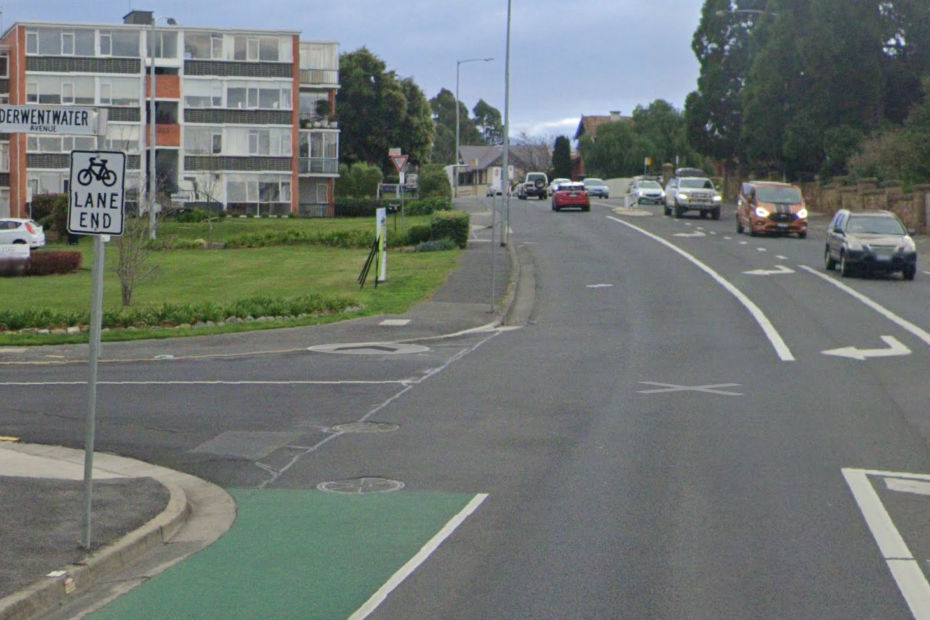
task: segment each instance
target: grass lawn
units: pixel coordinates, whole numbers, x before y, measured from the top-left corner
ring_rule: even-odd
[[[389,252],[388,281],[375,288],[373,267],[364,289],[360,289],[356,280],[367,256],[368,251],[309,246],[288,246],[233,250],[177,250],[151,253],[149,261],[160,269],[155,279],[137,286],[133,298],[133,307],[159,306],[163,303],[192,304],[207,302],[225,303],[258,295],[284,298],[312,294],[350,297],[362,310],[335,317],[317,317],[283,323],[252,323],[194,330],[115,330],[103,335],[105,341],[220,333],[319,323],[360,316],[401,313],[429,297],[458,265],[461,251],[415,253]],[[89,311],[91,299],[93,251],[92,239],[84,238],[78,246],[50,244],[48,250],[78,250],[84,255],[83,268],[73,275],[20,278],[0,278],[0,309],[19,311],[38,308]],[[264,220],[228,218],[214,227],[215,241],[228,236],[265,228],[297,227],[318,230],[349,230],[364,226],[374,229],[372,221],[294,219]],[[117,249],[111,243],[107,246],[104,288],[105,308],[121,308],[120,282],[116,273]],[[69,343],[86,341],[86,336],[0,334],[0,345]],[[163,225],[159,234],[204,238],[204,224],[172,224]],[[406,218],[408,225],[417,218]]]

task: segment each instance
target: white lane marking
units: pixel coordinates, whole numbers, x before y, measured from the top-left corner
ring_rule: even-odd
[[[890,517],[869,480],[868,475],[890,475],[900,477],[916,477],[927,480],[927,476],[905,475],[846,468],[842,468],[842,472],[889,569],[916,620],[930,620],[930,585]]]
[[[741,385],[732,383],[697,386],[686,386],[647,381],[641,381],[639,384],[659,386],[663,389],[647,390],[642,390],[637,392],[643,394],[652,394],[691,391],[713,394],[731,396],[742,396],[745,394],[720,390],[719,388],[739,387]]]
[[[450,521],[412,558],[400,569],[367,601],[355,612],[350,616],[348,620],[362,620],[372,614],[400,584],[424,563],[429,557],[468,517],[474,513],[487,498],[488,494],[479,494],[474,497],[468,505]]]
[[[742,272],[745,274],[750,275],[766,276],[773,275],[779,275],[792,274],[797,273],[791,269],[781,265],[777,265],[775,270],[766,270],[762,269]]]
[[[786,256],[780,255],[779,254],[776,258],[780,260],[788,260]]]
[[[696,232],[692,233],[677,233],[672,235],[676,237],[693,238],[706,237],[705,233],[701,232]]]
[[[411,321],[410,319],[386,319],[379,323],[379,325],[384,326],[404,326],[408,325]]]
[[[736,298],[751,314],[766,336],[775,350],[780,360],[786,362],[795,360],[794,356],[778,332],[761,309],[737,288],[711,268],[693,256],[669,242],[643,229],[613,217],[608,216],[607,218],[636,231],[662,244],[681,255],[709,275]]]
[[[857,299],[883,316],[901,327],[930,346],[930,333],[904,319],[862,294],[848,286],[832,278],[828,275],[820,272],[808,266],[801,265],[800,268],[828,282]]]
[[[888,346],[888,348],[878,349],[861,349],[851,346],[832,350],[822,351],[822,354],[853,359],[860,361],[864,361],[868,358],[904,356],[911,354],[911,350],[895,338],[891,336],[881,336],[881,338]]]
[[[712,232],[711,230],[710,235],[715,236],[717,235],[717,232],[713,231]]]
[[[923,271],[922,273],[926,275],[930,275],[930,271]]]
[[[748,241],[740,241],[739,244],[742,245],[748,245]]]
[[[758,252],[767,252],[767,249],[765,248],[756,248]]]
[[[611,288],[615,285],[611,284],[605,284],[601,283],[603,284],[595,284],[587,285],[587,288],[595,289],[604,288]]]
[[[399,380],[350,380],[316,381],[312,380],[278,381],[247,380],[237,381],[224,380],[216,381],[198,380],[180,381],[98,381],[98,385],[115,386],[197,386],[208,385],[250,386],[325,385],[405,385],[417,382],[415,379],[401,379]],[[87,385],[88,381],[50,381],[46,382],[0,382],[0,386],[25,387],[50,386],[78,386]]]
[[[913,480],[905,480],[894,478],[885,478],[885,482],[888,489],[893,491],[928,496],[930,496],[930,483]]]
[[[727,236],[722,237],[726,240],[732,240],[732,237],[728,236]]]

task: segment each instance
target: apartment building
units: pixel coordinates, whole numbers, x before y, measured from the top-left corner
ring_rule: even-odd
[[[127,196],[130,204],[145,195],[150,167],[150,136],[154,119],[154,172],[159,205],[199,207],[239,214],[332,216],[333,184],[338,174],[339,129],[332,120],[338,83],[338,43],[299,41],[300,32],[186,27],[154,20],[151,11],[132,11],[116,25],[17,22],[0,37],[0,103],[101,107],[108,109],[106,148],[127,152]],[[0,215],[25,216],[30,198],[38,194],[67,192],[71,149],[95,149],[95,138],[57,135],[0,134]],[[150,113],[150,73],[155,72],[154,117]]]

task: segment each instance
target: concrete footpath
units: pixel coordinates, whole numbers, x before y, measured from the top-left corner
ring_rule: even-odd
[[[91,609],[100,609],[123,593],[218,540],[237,519],[237,499],[218,486],[192,476],[128,458],[99,453],[95,455],[92,537],[90,550],[79,547],[82,534],[84,451],[67,448],[19,444],[12,438],[0,438],[0,620],[24,620],[53,614],[114,572],[132,572],[132,566],[148,557],[147,565],[94,602]],[[372,317],[319,327],[297,328],[213,337],[103,344],[100,363],[121,363],[131,360],[153,360],[159,357],[245,355],[257,351],[286,351],[294,340],[294,332],[299,330],[302,342],[398,342],[429,339],[474,329],[491,329],[503,323],[525,323],[532,306],[535,286],[531,261],[511,247],[502,249],[490,240],[491,215],[485,202],[472,199],[456,203],[472,215],[472,240],[459,268],[432,298],[401,317]],[[82,363],[87,361],[87,345],[0,349],[0,369],[22,364]],[[388,341],[382,323],[385,318],[411,319],[409,323],[391,329]],[[457,498],[452,505],[436,508],[437,520],[469,498]],[[434,506],[438,500],[424,499],[424,505]]]

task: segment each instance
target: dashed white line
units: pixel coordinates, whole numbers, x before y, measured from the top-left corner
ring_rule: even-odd
[[[762,330],[772,345],[781,361],[795,361],[795,358],[781,336],[761,309],[741,291],[711,268],[690,254],[679,248],[675,245],[643,229],[611,216],[607,216],[608,219],[634,230],[664,245],[684,257],[709,275],[736,298],[750,313]]]
[[[767,249],[765,248],[756,248],[758,252],[767,252]]]

